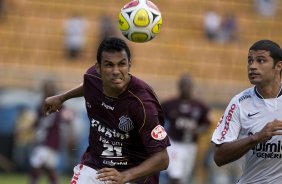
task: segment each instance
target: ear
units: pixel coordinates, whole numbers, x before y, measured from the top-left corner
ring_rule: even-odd
[[[130,59],[128,63],[129,67],[129,72],[131,68],[131,61]]]
[[[278,61],[276,64],[276,68],[280,70],[282,70],[282,61]]]

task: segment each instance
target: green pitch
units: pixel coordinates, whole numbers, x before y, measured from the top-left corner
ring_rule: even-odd
[[[28,184],[29,182],[29,178],[27,174],[19,174],[11,173],[13,174],[0,173],[0,183],[3,184]],[[71,176],[60,176],[59,184],[69,184],[70,182]],[[42,175],[41,179],[39,184],[49,184],[47,179],[46,176]]]

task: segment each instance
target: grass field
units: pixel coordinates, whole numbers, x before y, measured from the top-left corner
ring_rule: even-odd
[[[0,173],[0,183],[3,184],[27,184],[29,183],[29,179],[27,174],[22,174],[10,173],[8,174],[4,173]],[[71,176],[60,176],[59,184],[69,184],[70,182]],[[39,184],[48,184],[48,180],[47,180],[46,176],[42,175],[42,177]]]

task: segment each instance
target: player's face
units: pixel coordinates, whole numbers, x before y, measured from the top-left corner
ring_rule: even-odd
[[[274,61],[272,57],[271,58],[270,53],[269,51],[261,50],[256,50],[258,51],[251,50],[248,55],[248,76],[250,83],[258,86],[265,86],[271,84],[278,79],[280,80],[280,77],[281,63],[274,66]]]
[[[130,80],[129,69],[130,71],[130,62],[128,58],[127,54],[125,50],[118,52],[104,52],[102,53],[101,64],[97,66],[97,70],[100,74],[103,82],[103,88],[105,95],[113,97],[116,97],[126,90],[128,83]]]

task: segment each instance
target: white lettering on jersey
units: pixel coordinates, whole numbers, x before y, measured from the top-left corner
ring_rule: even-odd
[[[111,106],[106,104],[107,103],[102,102],[102,104],[101,105],[107,109],[110,110],[114,110],[114,107]]]
[[[109,128],[108,128],[99,121],[96,120],[92,118],[91,123],[91,127],[96,128],[98,132],[104,135],[109,138],[113,138],[112,137],[121,139],[121,140],[125,139],[129,139],[129,133],[121,133],[118,131],[114,129],[115,130],[113,130]]]

